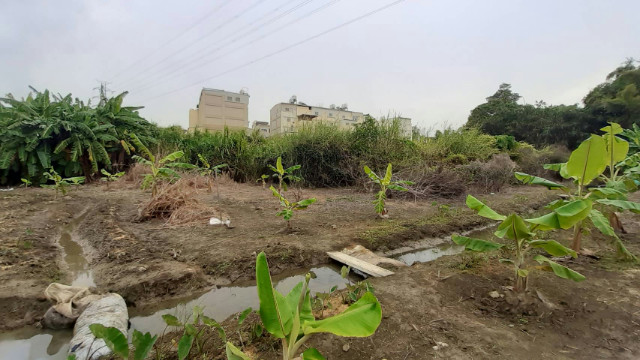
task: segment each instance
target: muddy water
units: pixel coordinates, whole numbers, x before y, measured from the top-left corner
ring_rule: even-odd
[[[392,254],[396,259],[410,266],[417,262],[422,263],[432,261],[442,256],[459,254],[465,250],[464,246],[460,246],[453,243],[450,237],[443,239],[432,239],[424,241],[427,244],[431,244],[438,243],[434,246],[432,245],[426,248],[419,250],[414,250]],[[492,238],[495,227],[487,227],[463,233],[462,235],[470,237],[488,240]]]
[[[188,317],[194,306],[203,306],[205,314],[221,322],[233,314],[250,307],[257,309],[259,304],[255,282],[248,282],[237,286],[217,287],[204,293],[187,298],[156,303],[152,306],[129,309],[131,326],[130,333],[133,329],[154,334],[162,333],[166,326],[161,318],[162,314],[171,314],[182,320]],[[7,359],[65,359],[72,331],[49,331],[32,328],[25,328],[0,335],[0,360]],[[340,265],[332,264],[323,267],[286,272],[273,277],[276,289],[283,293],[290,291],[297,283],[303,281],[305,273],[312,271],[318,276],[310,281],[311,293],[328,292],[334,285],[341,289],[346,287],[347,281],[340,276]],[[71,272],[74,285],[94,286],[93,275],[83,254],[82,248],[73,238],[75,226],[82,221],[83,215],[64,227],[60,242],[65,251],[65,259]],[[393,256],[409,265],[419,262],[432,261],[442,256],[460,253],[464,248],[453,244],[450,239],[427,239],[406,252],[393,253]],[[494,230],[493,228],[486,228],[463,234],[471,237],[490,239]],[[419,248],[419,244],[427,245]],[[352,281],[360,280],[354,277]]]
[[[76,240],[75,235],[76,228],[86,216],[87,210],[79,216],[70,221],[70,222],[62,227],[61,231],[61,235],[59,239],[59,245],[63,248],[64,256],[64,261],[70,274],[72,286],[83,286],[92,287],[96,286],[94,279],[93,272],[90,268],[82,247]]]
[[[139,310],[130,309],[131,321],[131,328],[143,332],[160,333],[166,326],[161,318],[162,314],[171,314],[176,316],[180,319],[186,319],[194,306],[204,307],[205,314],[220,322],[226,319],[233,314],[250,307],[258,310],[259,304],[255,281],[242,286],[222,287],[213,289],[206,293],[201,295],[196,298],[179,304],[171,303],[159,303],[154,306]],[[341,277],[339,265],[333,265],[309,269],[318,276],[310,281],[310,288],[313,294],[320,292],[328,292],[334,285],[341,289],[346,287],[347,281]],[[273,277],[273,281],[277,290],[282,293],[287,293],[297,284],[303,280],[307,271],[302,270],[278,275]]]

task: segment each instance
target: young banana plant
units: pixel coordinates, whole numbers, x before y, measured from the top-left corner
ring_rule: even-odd
[[[56,199],[60,191],[64,197],[67,193],[67,188],[72,185],[79,185],[83,183],[85,179],[83,176],[77,177],[62,178],[52,167],[49,171],[43,173],[43,176],[49,181],[53,181],[53,184],[43,184],[39,186],[46,188],[55,189],[55,197]]]
[[[385,218],[388,217],[388,211],[385,206],[386,193],[388,189],[399,191],[408,191],[408,189],[402,185],[413,185],[414,183],[410,181],[392,181],[392,164],[389,163],[386,170],[385,176],[381,178],[366,165],[364,167],[365,172],[374,183],[379,185],[380,189],[377,193],[374,202],[376,213],[381,217]]]
[[[374,334],[382,319],[381,305],[372,293],[365,293],[361,298],[340,314],[320,320],[315,319],[312,312],[310,292],[308,288],[311,274],[307,274],[304,281],[297,284],[288,294],[284,295],[274,290],[265,253],[261,252],[258,256],[256,262],[256,279],[260,308],[259,313],[265,329],[275,337],[280,339],[282,344],[282,360],[289,360],[294,359],[304,343],[315,333],[328,333],[345,337],[367,337]],[[249,360],[250,358],[231,343],[227,341],[226,346],[227,360]],[[308,348],[302,354],[302,360],[316,360],[325,359],[316,348]]]
[[[623,131],[617,123],[610,123],[610,125],[601,129],[605,134],[602,136],[594,134],[588,139],[582,142],[578,148],[572,152],[567,163],[544,165],[545,169],[557,171],[564,179],[572,179],[577,186],[577,190],[573,192],[567,187],[542,178],[522,173],[516,173],[516,178],[526,184],[541,185],[551,190],[559,189],[566,193],[569,198],[554,201],[546,207],[557,212],[557,208],[572,204],[583,204],[590,209],[586,218],[572,225],[574,230],[572,248],[576,251],[580,251],[583,231],[586,226],[585,222],[589,222],[603,234],[613,240],[619,255],[628,260],[637,261],[636,257],[627,250],[613,228],[616,224],[617,217],[610,208],[640,212],[640,204],[628,201],[626,193],[637,190],[635,182],[627,176],[619,174],[616,168],[621,161],[629,160],[626,156],[629,147],[627,142],[615,136]],[[598,178],[605,183],[605,187],[589,187],[594,180]],[[608,167],[610,177],[603,175]],[[609,212],[609,220],[601,211]]]
[[[101,180],[107,183],[107,188],[109,188],[109,183],[117,180],[121,177],[125,175],[125,172],[118,172],[113,174],[109,172],[105,169],[101,169],[101,173],[105,176]]]
[[[278,157],[275,167],[269,164],[268,167],[275,173],[271,176],[278,178],[278,192],[287,191],[287,181],[291,183],[301,181],[302,178],[293,174],[294,171],[300,169],[302,165],[295,165],[285,169],[282,164],[282,160],[281,157]],[[265,174],[261,177],[263,180],[263,185]]]
[[[219,195],[220,196],[219,192],[219,188],[217,186],[217,178],[220,173],[222,169],[229,166],[226,164],[220,164],[215,166],[211,166],[209,162],[200,154],[198,154],[198,157],[203,166],[198,169],[201,175],[207,178],[208,192],[212,192],[212,177],[216,183],[217,195],[219,199]]]
[[[513,264],[515,278],[514,287],[515,292],[523,292],[527,290],[529,272],[531,268],[528,264],[530,251],[534,249],[540,249],[552,256],[564,256],[569,255],[575,258],[577,253],[554,240],[540,240],[537,236],[537,231],[545,231],[560,228],[569,228],[589,215],[590,207],[588,202],[582,200],[556,208],[553,212],[541,217],[526,220],[515,214],[507,216],[499,214],[473,196],[468,195],[466,201],[467,206],[476,211],[481,216],[497,221],[501,221],[494,235],[500,238],[505,238],[513,242],[515,250],[511,258],[500,259],[500,262]],[[532,259],[543,265],[544,269],[549,269],[557,276],[575,281],[582,281],[586,277],[553,261],[544,255],[533,255]],[[453,235],[452,239],[456,244],[465,246],[467,250],[482,252],[500,249],[504,245],[494,242],[457,235]]]
[[[269,187],[275,197],[279,199],[282,209],[275,215],[282,216],[287,222],[287,228],[291,230],[291,219],[293,215],[294,211],[303,210],[307,209],[309,205],[310,205],[316,202],[316,198],[311,198],[302,200],[295,202],[291,202],[287,199],[276,189],[272,186]]]
[[[157,196],[157,189],[159,182],[163,179],[168,179],[171,181],[180,178],[180,175],[172,168],[195,169],[195,165],[186,163],[178,162],[184,155],[184,151],[176,151],[158,160],[138,138],[135,134],[130,134],[132,141],[137,148],[138,152],[142,153],[145,157],[137,155],[132,156],[133,159],[142,164],[149,166],[151,173],[149,174],[145,174],[141,187],[144,190],[150,188],[152,189],[152,197]]]

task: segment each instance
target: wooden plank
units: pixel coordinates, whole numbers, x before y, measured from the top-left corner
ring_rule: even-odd
[[[359,259],[341,252],[327,252],[327,255],[331,258],[337,261],[345,264],[362,272],[374,277],[382,277],[394,274],[393,272]]]

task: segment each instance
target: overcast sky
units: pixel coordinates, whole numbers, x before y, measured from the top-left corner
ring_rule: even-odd
[[[350,109],[378,116],[392,111],[408,117],[422,128],[463,125],[471,109],[495,92],[501,82],[507,82],[531,104],[540,99],[552,104],[575,104],[628,56],[640,57],[640,1],[442,1],[406,0],[354,22],[350,21],[390,4],[393,0],[207,0],[155,1],[105,0],[98,1],[0,0],[0,93],[26,96],[29,85],[86,99],[96,95],[97,81],[107,81],[115,92],[130,90],[126,104],[146,106],[141,115],[159,124],[188,126],[188,108],[195,108],[201,87],[250,92],[249,120],[269,121],[269,108],[293,95],[310,105],[348,104]]]

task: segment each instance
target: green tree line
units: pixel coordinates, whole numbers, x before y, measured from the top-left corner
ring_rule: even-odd
[[[634,124],[640,123],[640,67],[635,59],[629,59],[606,76],[606,81],[598,85],[585,96],[582,105],[549,105],[542,101],[538,101],[534,105],[517,103],[522,97],[513,91],[510,84],[502,83],[494,94],[486,98],[486,102],[473,109],[465,126],[469,128],[476,128],[488,134],[497,135],[504,134],[514,136],[517,141],[524,141],[539,147],[547,145],[560,144],[573,148],[592,133],[612,122],[618,123],[624,128],[632,128]]]

